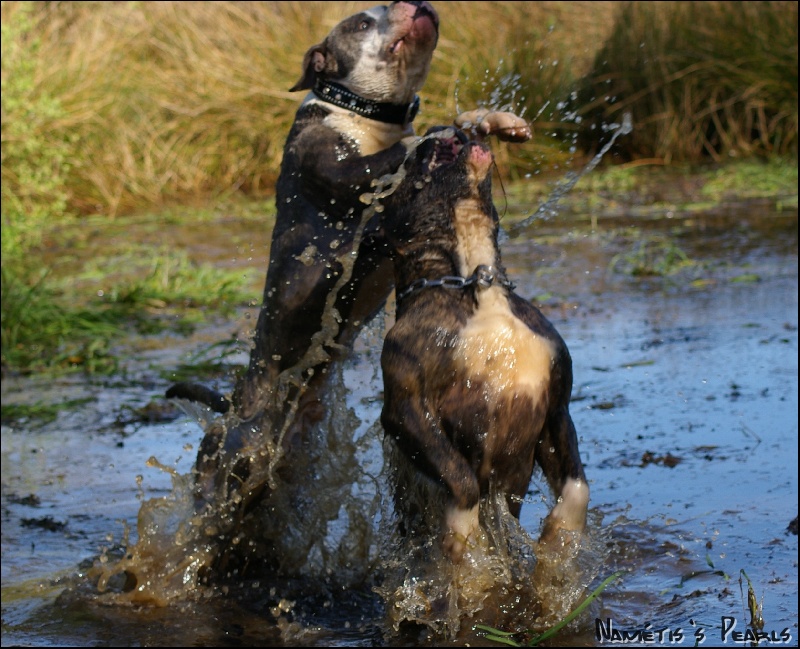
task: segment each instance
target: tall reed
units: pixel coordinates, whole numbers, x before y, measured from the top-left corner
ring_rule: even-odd
[[[279,167],[283,142],[302,94],[287,92],[299,76],[304,50],[320,40],[339,19],[372,2],[219,2],[102,3],[86,2],[51,3],[2,2],[4,34],[17,48],[3,59],[3,78],[16,77],[18,67],[26,65],[28,84],[15,105],[3,105],[3,149],[14,125],[26,122],[32,105],[53,99],[59,110],[38,113],[31,136],[59,149],[61,157],[48,163],[55,166],[68,207],[74,212],[114,214],[235,191],[251,194],[271,193]],[[575,49],[573,35],[593,14],[599,27],[611,3],[529,3],[449,2],[436,4],[443,19],[440,39],[418,127],[451,122],[457,109],[470,109],[479,104],[504,105],[534,117],[572,82],[572,61],[590,62],[600,38]],[[3,184],[13,196],[21,192],[19,177],[4,173]]]
[[[798,6],[797,2],[692,2],[623,2],[619,6],[611,35],[596,57],[594,68],[586,77],[575,107],[585,118],[580,143],[586,148],[600,139],[602,126],[631,111],[634,121],[634,136],[620,140],[620,148],[629,156],[661,157],[665,162],[715,160],[754,155],[797,154],[798,120],[797,103],[798,81]]]
[[[287,91],[298,77],[303,53],[345,15],[372,2],[257,2],[59,3],[3,1],[3,203],[24,200],[19,209],[28,213],[36,200],[57,212],[116,214],[237,191],[253,194],[271,193],[282,154],[282,144],[301,96]],[[797,152],[797,2],[442,2],[436,4],[442,18],[441,37],[423,99],[419,128],[450,122],[457,111],[484,105],[515,110],[532,120],[537,138],[527,147],[496,147],[500,166],[513,176],[539,171],[581,149],[592,150],[602,139],[602,127],[628,109],[634,113],[634,136],[619,141],[631,155],[690,161],[736,155]],[[577,143],[563,133],[581,134]]]

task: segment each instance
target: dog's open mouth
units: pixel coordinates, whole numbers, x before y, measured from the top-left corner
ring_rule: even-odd
[[[434,147],[429,157],[424,160],[424,163],[428,172],[432,172],[436,169],[454,163],[457,159],[465,144],[457,136],[443,137],[441,136],[434,138]]]
[[[389,54],[395,55],[405,46],[406,42],[427,41],[433,39],[437,33],[439,21],[438,16],[431,6],[426,2],[409,2],[405,4],[416,5],[416,10],[407,26],[407,30],[391,43],[388,49]]]
[[[461,165],[466,169],[470,185],[477,187],[485,178],[493,163],[494,159],[488,147],[478,142],[468,140],[463,133],[444,130],[434,135],[432,145],[421,162],[422,166],[426,174],[431,174],[436,170],[456,164]]]

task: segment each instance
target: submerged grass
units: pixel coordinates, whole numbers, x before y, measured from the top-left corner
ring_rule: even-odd
[[[695,260],[690,258],[671,237],[650,235],[636,238],[630,249],[613,257],[610,263],[610,270],[637,277],[668,277],[685,270],[695,268],[699,263]]]
[[[566,214],[581,216],[585,219],[598,215],[624,212],[628,216],[648,216],[666,213],[686,213],[706,211],[728,204],[735,205],[747,201],[766,201],[774,205],[777,210],[796,209],[798,192],[798,167],[796,159],[775,157],[765,160],[751,158],[723,164],[709,164],[697,166],[685,164],[664,165],[651,162],[604,165],[582,178],[559,205],[560,211]],[[551,194],[556,183],[565,176],[549,174],[548,177],[531,178],[505,185],[497,195],[498,205],[508,204],[514,206],[513,212],[533,213]],[[509,214],[504,216],[511,221],[521,218],[515,214]]]

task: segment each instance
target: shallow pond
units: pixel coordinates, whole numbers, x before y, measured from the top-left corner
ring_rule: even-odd
[[[591,566],[583,565],[592,588],[617,570],[623,572],[576,621],[548,642],[552,645],[593,646],[632,634],[628,644],[653,644],[640,631],[655,631],[655,644],[695,644],[702,634],[706,645],[744,644],[751,617],[746,598],[751,584],[771,644],[798,644],[797,498],[798,484],[797,214],[752,204],[720,213],[636,220],[602,219],[592,225],[567,219],[539,224],[504,246],[504,260],[519,293],[540,303],[569,346],[574,361],[573,415],[591,488]],[[86,399],[85,404],[65,411],[53,423],[20,422],[2,426],[2,646],[217,646],[242,645],[347,646],[489,644],[467,624],[453,637],[396,634],[387,624],[381,598],[367,586],[332,591],[316,577],[249,581],[155,607],[124,604],[99,594],[86,577],[87,567],[121,542],[125,523],[135,541],[137,513],[145,500],[169,496],[173,489],[169,472],[146,466],[151,455],[180,474],[189,473],[202,432],[195,422],[168,409],[150,408],[170,383],[162,374],[207,346],[252,326],[252,313],[243,313],[239,322],[216,323],[188,338],[127,340],[129,362],[123,374],[108,380],[69,378],[55,381],[6,377],[2,385],[3,403]],[[380,409],[379,344],[373,333],[359,341],[359,352],[345,370],[344,380],[354,439],[371,435]],[[549,502],[545,486],[535,479],[521,518],[522,529],[535,539]],[[651,267],[678,250],[682,268],[669,275],[651,276],[629,272],[643,260]],[[250,243],[230,251],[230,258],[247,259],[265,235],[253,232]]]

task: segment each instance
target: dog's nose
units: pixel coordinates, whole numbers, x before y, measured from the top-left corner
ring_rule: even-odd
[[[426,16],[430,18],[438,31],[439,23],[438,14],[428,0],[398,0],[397,2],[393,2],[392,5],[405,4],[415,6],[416,10],[412,20],[416,20],[422,16]]]
[[[484,144],[477,142],[471,142],[462,150],[462,155],[466,157],[466,165],[475,175],[475,180],[479,183],[484,180],[494,160],[493,156],[489,148]]]

